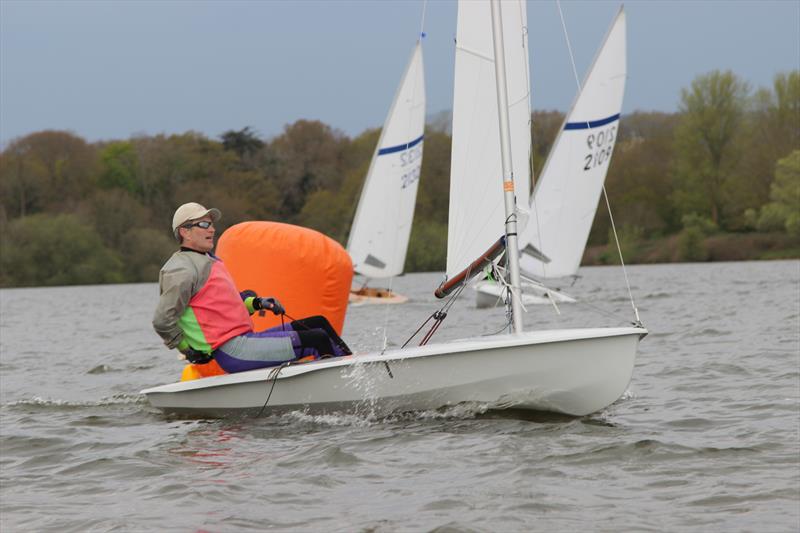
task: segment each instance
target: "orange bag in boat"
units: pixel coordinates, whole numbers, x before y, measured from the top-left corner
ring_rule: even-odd
[[[218,364],[216,361],[213,360],[205,364],[188,364],[184,367],[181,378],[181,381],[185,381],[218,375],[221,375],[226,373]]]
[[[239,291],[252,290],[262,297],[273,297],[279,300],[289,316],[295,319],[316,315],[324,315],[341,336],[353,274],[352,262],[348,253],[339,243],[317,231],[284,223],[260,221],[239,223],[227,229],[219,239],[215,254],[223,260]],[[281,318],[270,313],[258,312],[252,316],[256,332],[281,324]]]

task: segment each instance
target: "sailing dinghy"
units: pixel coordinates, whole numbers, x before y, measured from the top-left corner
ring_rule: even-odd
[[[434,409],[457,404],[473,404],[492,409],[510,408],[584,415],[604,409],[623,395],[631,379],[639,340],[648,333],[643,327],[589,328],[523,332],[520,301],[512,297],[513,332],[454,341],[250,371],[164,385],[141,391],[154,407],[170,413],[197,416],[222,416],[234,413],[276,413],[299,410],[315,413],[350,411],[374,414]],[[518,102],[509,100],[505,80],[520,75],[511,62],[507,71],[504,56],[513,57],[520,45],[527,49],[525,0],[481,2],[459,1],[453,126],[454,140],[468,141],[486,157],[501,158],[503,174],[489,173],[472,177],[473,183],[461,183],[483,198],[484,202],[471,202],[471,218],[484,218],[495,226],[495,237],[488,232],[480,238],[496,241],[492,249],[507,247],[513,294],[518,294],[519,284],[516,245],[516,214],[508,110]],[[458,180],[451,179],[450,227],[448,237],[448,282],[436,289],[437,296],[462,290],[469,279],[472,264],[460,247],[473,245],[459,234],[466,227],[476,228],[464,214],[465,197],[452,191]],[[481,150],[485,144],[491,144],[498,153]],[[495,257],[481,252],[478,257]],[[504,40],[503,27],[510,34]],[[444,317],[436,313],[437,324]]]
[[[355,272],[367,279],[360,288],[351,290],[350,304],[375,303],[404,303],[408,298],[389,289],[368,287],[369,281],[390,279],[403,273],[413,218],[422,161],[425,118],[425,91],[421,38],[415,46],[385,122],[367,174],[349,236],[347,249],[353,261]]]
[[[620,8],[610,27],[551,149],[530,201],[530,222],[520,236],[520,264],[523,277],[523,304],[537,304],[575,302],[574,298],[562,292],[548,288],[543,281],[575,279],[595,215],[617,137],[626,79],[626,31],[625,12]],[[494,281],[480,281],[475,286],[477,307],[493,307],[502,302],[506,287]]]

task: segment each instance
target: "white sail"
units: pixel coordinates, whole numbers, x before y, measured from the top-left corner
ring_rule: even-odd
[[[447,262],[447,276],[451,277],[468,266],[503,235],[505,219],[493,45],[490,7],[489,2],[462,1],[458,5],[454,91]],[[516,195],[519,203],[525,204],[530,194],[529,154],[530,150],[530,98],[526,3],[520,0],[510,0],[503,3],[502,16],[503,20],[512,162]]]
[[[369,278],[389,278],[402,273],[409,240],[422,161],[423,139],[425,120],[425,94],[422,49],[419,41],[413,51],[396,94],[382,131],[367,174],[349,238],[347,249],[353,261],[355,271]]]
[[[591,67],[580,92],[557,137],[533,194],[530,221],[521,238],[520,250],[530,244],[550,260],[546,263],[523,252],[520,267],[527,273],[540,278],[554,278],[574,275],[579,267],[595,214],[617,136],[626,78],[626,35],[625,12],[620,9]]]

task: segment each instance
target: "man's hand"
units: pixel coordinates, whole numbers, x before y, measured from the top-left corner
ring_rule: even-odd
[[[193,364],[205,364],[211,361],[213,357],[211,353],[196,350],[188,345],[188,343],[184,338],[177,347],[177,348],[181,353],[185,355],[187,361]]]
[[[285,310],[278,300],[274,298],[255,298],[253,307],[257,310],[262,309],[271,311],[274,315],[281,315],[285,314]]]
[[[211,361],[213,357],[211,353],[204,352],[192,349],[191,347],[186,349],[181,352],[186,356],[187,361],[193,364],[205,364]]]

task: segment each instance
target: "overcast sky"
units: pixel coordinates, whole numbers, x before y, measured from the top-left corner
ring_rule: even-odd
[[[317,119],[354,137],[368,128],[381,126],[421,26],[423,1],[244,1],[0,0],[0,146],[13,138],[44,129],[68,129],[90,141],[127,138],[135,134],[182,133],[191,129],[215,138],[227,130],[251,126],[265,139],[281,133],[285,125],[300,119]],[[646,110],[677,111],[681,90],[697,76],[715,69],[730,69],[754,87],[770,87],[774,74],[800,68],[800,0],[764,1],[638,1],[627,2],[628,44],[628,80],[623,111]],[[555,0],[528,2],[533,108],[567,110],[574,97],[576,87]],[[429,0],[426,8],[424,51],[429,115],[451,108],[456,4],[454,0]],[[561,4],[581,80],[619,7],[620,2],[563,0]]]

